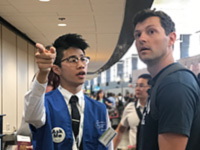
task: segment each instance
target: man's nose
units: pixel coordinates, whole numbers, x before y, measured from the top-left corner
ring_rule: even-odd
[[[85,67],[86,65],[84,62],[79,59],[77,63],[77,67],[80,68],[81,67]]]
[[[147,36],[145,32],[142,32],[139,38],[139,41],[142,42],[146,42],[147,38]]]
[[[141,87],[140,86],[136,86],[135,89],[135,91],[140,91]]]

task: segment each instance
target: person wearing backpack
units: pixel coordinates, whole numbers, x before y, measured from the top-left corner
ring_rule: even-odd
[[[199,150],[200,148],[200,97],[200,89],[196,77],[193,73],[177,63],[174,62],[173,53],[174,44],[176,40],[175,25],[171,18],[165,13],[161,11],[147,9],[139,12],[135,15],[133,22],[133,33],[138,54],[140,58],[147,66],[147,68],[153,78],[151,85],[150,97],[144,110],[138,144],[138,149],[141,150]]]
[[[121,93],[118,93],[118,96],[116,100],[118,100],[116,102],[116,106],[119,116],[119,117],[121,121],[121,117],[124,109],[124,105],[125,101]]]

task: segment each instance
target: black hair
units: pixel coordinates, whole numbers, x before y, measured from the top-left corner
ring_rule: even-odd
[[[84,41],[86,40],[82,39],[81,35],[75,34],[66,34],[61,36],[56,39],[53,45],[56,49],[56,59],[54,63],[54,64],[59,66],[60,68],[61,66],[61,61],[63,57],[63,52],[69,48],[71,47],[76,48],[78,48],[82,50],[85,55],[85,49],[89,47],[89,45]]]
[[[150,81],[152,78],[150,74],[142,74],[137,78],[139,79],[140,78],[147,79],[147,81]]]
[[[44,47],[47,49],[48,51],[51,47],[51,45],[48,45]]]
[[[59,85],[60,83],[60,77],[55,73],[54,73],[52,69],[51,69],[48,76],[48,84],[46,85],[51,85],[53,88],[54,91]]]
[[[99,91],[98,89],[96,96],[96,100],[100,100],[99,94],[103,92],[104,91],[100,89]]]
[[[118,96],[122,96],[122,94],[120,93],[118,93]]]
[[[115,94],[111,92],[108,92],[107,95],[107,97],[111,97],[115,96]]]
[[[154,9],[155,10],[145,9],[141,11],[137,12],[133,19],[133,31],[134,31],[137,24],[142,22],[146,19],[150,17],[156,16],[154,17],[159,17],[161,25],[164,29],[165,30],[165,34],[168,35],[172,32],[175,32],[175,24],[172,20],[170,16],[168,16],[165,12],[161,11],[157,11]]]

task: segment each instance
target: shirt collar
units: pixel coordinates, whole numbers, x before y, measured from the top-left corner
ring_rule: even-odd
[[[77,96],[79,100],[78,101],[79,106],[81,106],[81,104],[84,99],[83,89],[82,91],[81,89],[78,93],[74,94],[65,89],[60,85],[59,85],[58,89],[62,94],[68,105],[69,103],[69,101],[72,95],[76,95]]]
[[[136,109],[137,108],[142,107],[143,109],[143,107],[140,102],[138,98],[137,103]]]
[[[178,63],[175,62],[171,64],[170,64],[164,68],[151,80],[150,80],[149,84],[150,82],[151,87],[153,87],[156,81],[162,73],[163,71],[164,73],[164,69],[165,70],[171,66]]]

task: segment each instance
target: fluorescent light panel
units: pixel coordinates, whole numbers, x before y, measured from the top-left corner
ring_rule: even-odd
[[[65,23],[59,23],[58,26],[62,27],[67,26]]]
[[[49,2],[51,0],[39,0],[42,2]]]

